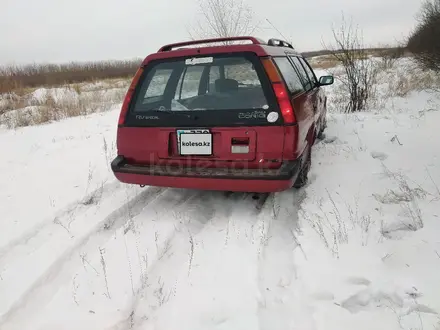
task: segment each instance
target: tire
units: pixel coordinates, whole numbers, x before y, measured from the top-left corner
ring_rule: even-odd
[[[320,125],[320,129],[318,133],[317,138],[320,140],[324,139],[325,135],[324,137],[324,132],[327,126],[326,118],[324,118],[321,127]]]
[[[309,144],[307,148],[305,150],[303,155],[304,159],[300,172],[293,186],[294,188],[298,189],[303,187],[307,184],[308,180],[308,176],[311,166],[311,145]]]

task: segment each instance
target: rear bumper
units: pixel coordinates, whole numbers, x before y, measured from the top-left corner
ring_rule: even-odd
[[[285,190],[291,188],[298,175],[300,168],[300,160],[291,161],[283,163],[279,169],[244,169],[222,168],[200,168],[176,166],[167,165],[163,166],[154,165],[150,166],[144,166],[128,164],[123,156],[118,156],[111,162],[111,168],[118,180],[125,183],[156,186],[195,189],[230,191],[259,192],[276,192]]]

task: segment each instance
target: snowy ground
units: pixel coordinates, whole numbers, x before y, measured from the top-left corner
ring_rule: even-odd
[[[113,105],[121,102],[130,83],[129,79],[110,79],[91,83],[85,83],[69,84],[62,86],[49,88],[25,89],[4,94],[0,94],[0,126],[4,126],[8,128],[15,128],[43,124],[64,119],[70,117],[87,115],[92,113],[108,111]]]
[[[116,182],[108,165],[114,155],[115,131],[119,106],[110,111],[66,120],[52,124],[0,131],[0,148],[3,152],[0,175],[0,215],[0,330],[104,329],[108,330],[143,329],[180,330],[217,329],[306,330],[439,329],[440,295],[440,151],[437,135],[440,118],[440,99],[427,91],[413,91],[401,98],[393,92],[392,78],[405,69],[399,67],[381,76],[383,97],[376,111],[353,115],[330,113],[326,138],[315,146],[309,186],[299,191],[288,191],[270,196],[260,211],[255,208],[255,201],[241,193],[226,197],[222,193],[125,186]],[[337,83],[329,90],[332,100],[337,100],[339,87]]]

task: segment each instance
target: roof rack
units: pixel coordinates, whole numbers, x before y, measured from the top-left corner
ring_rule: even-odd
[[[278,39],[274,38],[270,38],[267,44],[271,46],[286,47],[293,49],[295,48],[289,43],[283,40]]]
[[[266,44],[264,41],[258,38],[253,37],[249,36],[241,36],[237,37],[233,37],[215,38],[198,40],[194,40],[185,42],[176,43],[165,45],[160,48],[158,52],[161,52],[170,51],[174,48],[193,45],[202,44],[222,42],[229,41],[250,41],[254,44]]]

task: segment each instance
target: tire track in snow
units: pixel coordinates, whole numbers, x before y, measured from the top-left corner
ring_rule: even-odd
[[[165,329],[191,329],[199,317],[204,317],[215,310],[207,310],[212,299],[209,295],[218,298],[219,303],[227,299],[227,291],[219,290],[215,287],[221,284],[231,276],[235,276],[240,273],[246,260],[235,259],[229,262],[225,255],[235,254],[234,249],[241,244],[247,245],[246,249],[253,246],[254,253],[259,244],[253,245],[255,231],[258,233],[256,217],[263,211],[261,205],[266,202],[267,194],[259,201],[253,201],[249,194],[236,193],[226,198],[219,193],[214,192],[203,196],[190,212],[182,230],[177,232],[173,239],[169,257],[157,262],[149,271],[149,282],[145,289],[133,303],[127,311],[127,318],[113,327],[108,329],[114,330],[125,329],[140,329],[154,327]],[[188,314],[180,313],[177,318],[170,318],[170,314],[177,310],[187,310]],[[250,282],[241,272],[241,281]],[[241,264],[238,268],[234,266],[237,261]],[[224,272],[229,273],[224,277],[220,276]]]
[[[170,280],[176,273],[174,269],[170,270],[170,266],[177,262],[181,266],[187,262],[190,270],[192,256],[191,251],[191,238],[198,234],[207,224],[217,218],[231,213],[231,208],[219,208],[214,206],[216,201],[223,199],[224,192],[203,192],[199,199],[195,198],[190,202],[186,211],[176,215],[180,219],[178,227],[168,238],[166,242],[171,248],[165,257],[159,260],[157,258],[154,263],[148,268],[148,281],[144,287],[137,286],[137,294],[133,299],[132,304],[125,309],[126,318],[113,326],[106,329],[113,330],[132,329],[135,323],[139,323],[134,319],[143,318],[143,315],[136,315],[135,311],[139,304],[148,304],[150,309],[156,309],[168,300],[173,290],[166,292],[170,282],[175,283],[173,279]],[[162,292],[158,294],[158,285],[160,291]],[[227,195],[224,199],[228,199]]]
[[[296,237],[299,224],[298,212],[302,201],[305,197],[305,190],[295,191],[290,190],[282,193],[277,193],[274,198],[274,209],[278,209],[272,217],[268,217],[266,237],[262,241],[262,252],[260,256],[258,265],[259,271],[259,286],[261,297],[259,304],[259,330],[314,329],[313,324],[309,323],[311,319],[307,316],[297,293],[297,287],[294,257],[294,249],[299,248]]]
[[[119,181],[113,181],[115,182],[108,183],[94,190],[85,197],[70,204],[57,211],[53,217],[44,220],[38,223],[26,231],[18,237],[10,241],[4,246],[0,248],[0,271],[6,262],[5,259],[9,256],[14,254],[16,250],[22,248],[21,253],[26,253],[26,249],[29,250],[28,243],[39,235],[44,231],[49,230],[57,226],[53,220],[63,218],[73,214],[79,207],[82,211],[84,206],[87,210],[87,203],[100,194],[102,199],[117,188],[122,186]],[[39,242],[39,244],[46,242],[44,236]],[[33,246],[31,250],[35,250],[35,246]]]
[[[128,214],[132,217],[137,215],[148,205],[161,198],[168,188],[150,187],[122,206],[109,214],[104,220],[100,222],[84,236],[76,240],[74,244],[60,255],[51,265],[9,309],[0,319],[0,329],[6,329],[6,325],[13,325],[17,321],[28,318],[32,313],[36,313],[39,307],[44,306],[46,301],[50,300],[59,285],[65,281],[67,276],[71,270],[68,266],[72,266],[76,263],[72,258],[82,247],[92,242],[94,247],[106,242],[112,235],[114,231],[122,227],[127,221],[126,217]],[[176,204],[183,203],[192,196],[182,194],[180,199],[176,201]],[[81,263],[77,260],[76,262],[80,268]]]

